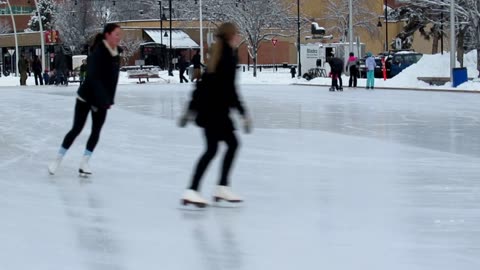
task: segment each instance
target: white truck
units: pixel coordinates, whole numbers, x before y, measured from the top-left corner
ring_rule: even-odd
[[[301,54],[302,72],[301,76],[305,75],[312,69],[320,68],[318,69],[325,70],[321,73],[324,77],[328,75],[330,71],[330,66],[326,63],[327,57],[333,55],[342,59],[346,63],[349,57],[349,43],[310,43],[301,45]],[[356,56],[360,58],[365,55],[365,44],[354,42],[353,45],[353,51]]]

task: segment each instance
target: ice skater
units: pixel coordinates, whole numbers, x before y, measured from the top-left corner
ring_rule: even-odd
[[[197,84],[197,88],[193,93],[187,112],[180,118],[179,125],[183,127],[194,116],[197,123],[204,131],[206,150],[199,160],[194,171],[191,184],[182,197],[182,203],[186,205],[190,204],[200,207],[204,207],[208,205],[207,201],[199,194],[199,187],[201,179],[210,163],[217,153],[218,143],[224,141],[228,147],[223,162],[219,182],[214,192],[213,197],[216,202],[223,201],[234,203],[242,202],[242,198],[231,191],[228,178],[238,145],[238,141],[234,131],[234,126],[229,114],[231,108],[237,109],[242,116],[245,132],[249,133],[251,129],[251,121],[237,93],[235,85],[236,66],[238,61],[236,51],[234,47],[238,45],[238,34],[236,26],[231,23],[225,23],[218,28],[216,36],[217,41],[212,49],[212,53],[207,65],[207,72]]]
[[[121,29],[119,25],[111,23],[104,27],[103,33],[97,35],[95,39],[87,65],[87,75],[84,81],[78,88],[75,108],[73,126],[65,137],[55,160],[49,164],[48,169],[49,173],[53,175],[56,171],[64,156],[76,138],[81,132],[87,120],[88,115],[91,113],[92,123],[92,128],[79,169],[80,176],[88,176],[92,174],[89,164],[89,160],[98,142],[101,130],[107,115],[107,111],[114,103],[114,99],[119,75],[120,59],[121,50],[118,46],[121,39]]]
[[[367,82],[366,89],[374,89],[375,78],[374,76],[375,68],[376,64],[375,59],[371,52],[368,52],[367,54],[367,58],[365,62],[367,69]]]
[[[335,90],[339,91],[343,91],[343,87],[342,74],[344,67],[344,63],[342,59],[332,56],[334,57],[329,57],[327,61],[329,64],[331,68],[332,80],[330,91],[335,91]]]

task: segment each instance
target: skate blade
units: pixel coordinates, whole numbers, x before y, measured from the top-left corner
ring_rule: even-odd
[[[237,208],[243,206],[243,200],[226,200],[222,198],[216,197],[213,198],[214,203],[211,205],[220,208]]]
[[[181,202],[182,205],[186,207],[191,206],[193,206],[197,208],[205,208],[209,205],[205,203],[193,202],[188,200],[182,199]]]
[[[235,204],[241,203],[244,201],[240,199],[236,200],[228,200],[224,198],[220,197],[213,197],[214,202],[223,202],[221,201]]]
[[[84,173],[79,173],[79,177],[82,178],[89,178],[91,175],[92,174]]]

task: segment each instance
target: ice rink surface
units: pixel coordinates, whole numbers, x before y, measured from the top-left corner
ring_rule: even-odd
[[[176,128],[176,120],[189,96],[191,85],[167,84],[119,86],[116,105],[110,111],[98,146],[90,163],[95,175],[87,180],[78,177],[77,170],[89,131],[89,124],[69,152],[55,176],[48,176],[46,166],[54,157],[63,137],[72,124],[76,87],[0,88],[0,270],[145,270],[149,269],[182,270],[265,270],[321,269],[336,270],[480,270],[480,136],[480,95],[430,92],[349,90],[331,93],[326,88],[278,85],[245,85],[240,87],[255,124],[254,134],[239,134],[242,144],[231,179],[234,190],[246,199],[244,206],[234,208],[212,207],[202,211],[185,211],[180,208],[179,199],[189,182],[192,168],[204,148],[201,131],[192,125],[185,129]],[[209,199],[216,183],[221,158],[216,157],[201,187],[202,194]]]

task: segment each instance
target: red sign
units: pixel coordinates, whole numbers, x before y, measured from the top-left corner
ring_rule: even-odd
[[[57,30],[47,30],[49,31],[45,31],[45,41],[47,44],[58,43],[59,39],[59,31]]]
[[[278,41],[277,39],[272,39],[272,43],[274,47],[275,47]]]

